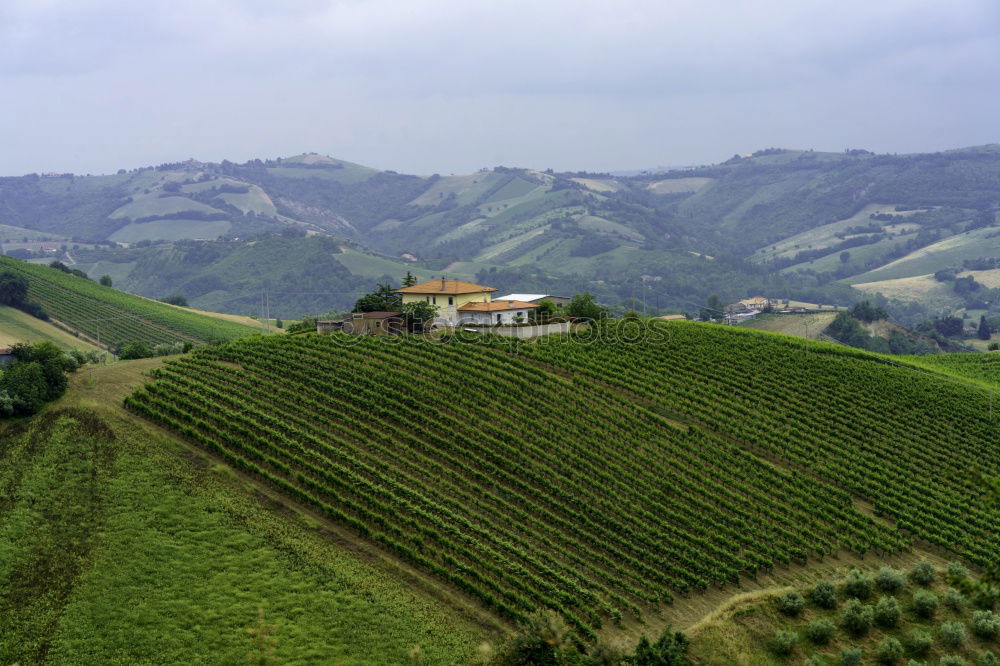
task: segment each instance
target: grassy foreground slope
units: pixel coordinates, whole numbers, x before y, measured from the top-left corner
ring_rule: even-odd
[[[24,312],[8,306],[0,306],[0,348],[23,342],[33,343],[49,340],[64,350],[75,349],[86,351],[98,351],[97,347],[57,327],[50,323],[36,318]]]
[[[153,360],[130,362],[74,376],[70,392],[56,406],[32,419],[0,426],[0,663],[98,664],[182,663],[193,664],[287,663],[406,664],[409,652],[419,644],[425,664],[462,664],[487,633],[414,585],[341,547],[317,521],[298,513],[277,511],[262,494],[248,492],[242,480],[223,467],[207,464],[174,440],[90,399],[118,395]]]
[[[189,341],[197,343],[219,340],[229,340],[248,335],[253,330],[245,325],[206,316],[116,290],[56,269],[0,256],[0,271],[10,271],[23,276],[28,280],[28,298],[39,302],[50,316],[92,338],[110,344],[142,341],[149,344]]]
[[[491,338],[433,343],[420,339],[367,339],[344,336],[241,340],[163,365],[153,382],[127,399],[126,405],[313,509],[476,598],[502,617],[518,619],[539,605],[556,609],[587,636],[605,623],[641,618],[676,594],[738,582],[741,576],[842,551],[883,554],[908,548],[916,535],[979,563],[1000,547],[995,527],[1000,516],[982,503],[970,471],[977,465],[996,473],[1000,463],[991,452],[1000,430],[985,418],[984,392],[885,363],[878,357],[821,343],[706,325],[672,323],[647,329],[601,328],[602,339],[551,338],[523,343]],[[852,495],[866,499],[892,525],[856,508]]]

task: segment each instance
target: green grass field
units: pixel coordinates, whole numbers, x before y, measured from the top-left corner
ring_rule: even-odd
[[[161,433],[134,423],[115,409],[79,396],[101,396],[103,385],[138,379],[130,361],[75,377],[69,394],[46,412],[30,420],[0,426],[0,590],[0,660],[4,663],[93,664],[183,663],[188,664],[290,663],[405,664],[416,647],[426,664],[463,664],[490,633],[377,559],[364,559],[330,534],[321,521],[279,507],[227,469],[199,457]]]
[[[1000,255],[1000,228],[994,226],[977,229],[950,237],[915,251],[882,267],[851,278],[847,282],[853,284],[912,277],[933,273],[943,267],[954,266],[960,267],[964,260]]]
[[[169,196],[161,197],[157,195],[148,195],[136,198],[133,202],[115,210],[110,217],[135,219],[155,216],[188,212],[217,213],[218,210],[200,202],[181,196]]]
[[[63,349],[78,349],[84,351],[98,351],[97,347],[48,322],[36,318],[17,309],[6,306],[0,306],[0,348],[23,342],[31,343],[45,341],[51,341]]]

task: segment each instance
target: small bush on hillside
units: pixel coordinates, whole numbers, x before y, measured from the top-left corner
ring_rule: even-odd
[[[888,594],[894,594],[903,588],[905,582],[905,578],[903,573],[887,566],[881,568],[876,575],[876,584],[879,590]]]
[[[968,568],[963,564],[956,561],[951,561],[947,566],[947,575],[950,580],[961,580],[967,578],[969,574]]]
[[[882,664],[894,664],[904,656],[904,650],[902,644],[896,639],[892,637],[886,637],[879,645],[876,656],[878,662]]]
[[[912,599],[913,609],[917,616],[924,619],[928,619],[934,616],[938,607],[938,599],[936,595],[926,590],[918,590],[914,594]]]
[[[795,646],[799,639],[798,634],[792,631],[777,630],[772,642],[772,648],[775,653],[782,656],[789,655],[794,650]]]
[[[922,586],[930,585],[935,579],[936,575],[935,569],[929,562],[921,561],[914,566],[910,573],[910,579],[915,583]]]
[[[987,651],[980,654],[976,661],[976,666],[1000,666],[1000,659],[990,651]]]
[[[997,603],[1000,602],[1000,586],[994,585],[979,585],[972,599],[973,606],[985,610],[991,610],[996,607]]]
[[[859,648],[845,648],[840,652],[839,662],[840,666],[858,666],[861,664],[862,654],[862,650]]]
[[[121,350],[119,357],[123,360],[128,360],[148,358],[154,356],[152,351],[144,342],[133,342],[124,346]]]
[[[847,602],[842,613],[842,624],[846,631],[855,636],[860,636],[866,634],[873,624],[874,614],[874,610],[872,606],[863,604],[857,599],[850,599]]]
[[[946,607],[956,612],[960,612],[964,609],[966,602],[964,595],[958,590],[954,588],[949,588],[946,593],[943,602]]]
[[[843,590],[846,596],[863,600],[868,598],[872,595],[874,588],[874,581],[870,575],[853,568],[843,586]]]
[[[938,661],[939,666],[966,666],[966,660],[960,656],[954,655],[950,655],[948,656],[944,656]]]
[[[927,662],[914,659],[910,659],[907,663],[907,666],[927,666]]]
[[[957,648],[965,641],[965,626],[960,622],[946,622],[941,625],[939,629],[939,634],[941,643],[946,646],[952,648]]]
[[[797,592],[793,591],[785,594],[778,600],[778,608],[782,613],[791,617],[796,617],[800,614],[806,603],[804,598]]]
[[[807,659],[804,666],[828,666],[828,662],[826,658],[822,655],[814,654]]]
[[[809,624],[806,631],[807,638],[816,645],[826,645],[836,632],[836,626],[828,619],[822,618],[814,621]]]
[[[886,628],[896,627],[901,617],[901,610],[898,602],[895,597],[887,596],[882,596],[879,600],[875,607],[874,614],[874,622],[881,627]]]
[[[993,640],[1000,637],[1000,616],[988,610],[974,611],[972,619],[972,633],[978,637],[987,640]]]
[[[817,584],[811,592],[810,597],[813,603],[817,606],[824,609],[834,609],[837,605],[836,593],[834,587],[831,583],[823,581]]]
[[[933,639],[930,633],[921,629],[914,629],[907,634],[905,640],[906,646],[909,652],[915,656],[925,656],[929,651],[933,644]]]

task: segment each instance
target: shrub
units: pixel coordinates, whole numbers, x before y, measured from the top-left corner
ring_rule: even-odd
[[[956,648],[960,646],[965,641],[965,626],[960,622],[946,622],[941,625],[939,629],[939,634],[941,642],[947,647]]]
[[[840,654],[839,662],[840,666],[858,666],[861,664],[862,652],[860,648],[844,648]]]
[[[814,621],[809,624],[806,631],[807,638],[816,645],[826,645],[836,632],[836,626],[828,619],[822,618]]]
[[[902,644],[896,639],[892,637],[886,637],[879,645],[876,657],[879,663],[886,664],[894,664],[904,656],[904,652]]]
[[[914,629],[907,634],[905,641],[906,646],[910,653],[915,656],[925,656],[929,651],[933,643],[933,639],[930,633],[921,629]]]
[[[903,573],[887,566],[881,568],[876,575],[876,584],[879,590],[888,594],[893,594],[902,589],[905,583],[905,579]]]
[[[827,666],[828,662],[822,655],[814,654],[808,658],[804,664],[804,666]]]
[[[926,619],[933,617],[937,610],[938,606],[938,599],[936,595],[926,590],[919,590],[913,594],[912,600],[914,612],[921,618]]]
[[[976,661],[976,666],[1000,666],[1000,658],[996,657],[991,651],[987,651],[980,654]]]
[[[972,603],[978,608],[986,610],[992,610],[1000,600],[1000,586],[994,585],[979,585],[972,599]]]
[[[939,666],[966,666],[966,660],[960,656],[954,655],[950,656],[943,656],[939,661]]]
[[[922,586],[926,586],[930,584],[935,580],[936,574],[934,567],[928,561],[921,561],[914,566],[910,573],[910,579],[915,583]]]
[[[794,617],[799,615],[805,605],[805,599],[797,592],[793,591],[785,594],[778,600],[778,608],[783,614]]]
[[[915,659],[911,659],[907,661],[907,666],[927,666],[927,663],[924,661],[920,661]]]
[[[965,606],[965,597],[960,591],[954,588],[949,588],[946,593],[943,602],[944,605],[955,612],[961,612]]]
[[[834,609],[837,605],[836,595],[834,586],[830,583],[825,581],[817,584],[812,591],[810,595],[812,602],[817,606],[824,609]]]
[[[779,655],[790,655],[799,639],[797,632],[782,630],[777,630],[772,643],[772,648],[775,653]]]
[[[1000,616],[988,610],[974,611],[972,618],[972,633],[978,637],[987,640],[993,640],[1000,637]]]
[[[887,596],[882,596],[876,605],[874,611],[874,619],[875,623],[884,628],[891,628],[897,626],[901,616],[901,610],[898,602],[895,597]]]
[[[858,636],[864,635],[872,627],[874,612],[872,606],[863,604],[856,599],[850,599],[846,604],[842,616],[842,623],[845,629],[853,635]]]
[[[969,576],[969,570],[965,565],[956,561],[948,562],[947,569],[947,574],[949,579],[954,580],[961,580]]]
[[[844,584],[843,589],[846,596],[863,600],[869,598],[873,592],[874,588],[874,582],[870,574],[865,573],[853,568]]]
[[[153,353],[145,343],[141,342],[132,342],[123,347],[119,355],[122,360],[127,360],[147,358],[152,357]]]

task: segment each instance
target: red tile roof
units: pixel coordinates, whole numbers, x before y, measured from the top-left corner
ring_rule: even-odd
[[[442,279],[428,281],[396,290],[397,293],[408,294],[460,294],[494,292],[495,288],[478,285],[458,280]]]
[[[536,304],[522,301],[518,301],[496,300],[498,301],[484,302],[468,303],[459,307],[458,311],[470,311],[489,312],[533,308],[540,307]]]

